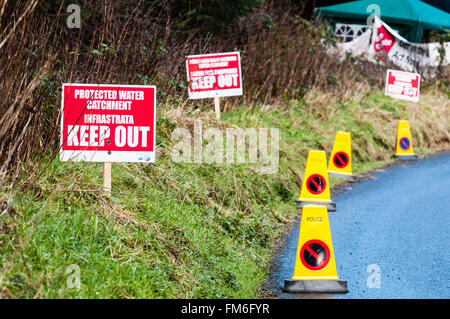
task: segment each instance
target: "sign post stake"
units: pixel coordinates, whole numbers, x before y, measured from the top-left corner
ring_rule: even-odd
[[[214,97],[215,111],[216,115],[216,119],[219,120],[220,120],[220,97]]]
[[[112,163],[110,162],[104,162],[103,174],[104,184],[103,188],[104,192],[108,194],[109,196],[111,193],[111,169]]]

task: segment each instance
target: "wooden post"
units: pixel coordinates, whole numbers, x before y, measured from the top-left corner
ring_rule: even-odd
[[[108,194],[108,195],[111,194],[111,167],[112,163],[110,162],[104,162],[103,176],[104,180],[104,184],[103,188],[104,192]]]
[[[219,120],[220,120],[220,97],[215,97],[214,100],[215,107],[216,119]]]

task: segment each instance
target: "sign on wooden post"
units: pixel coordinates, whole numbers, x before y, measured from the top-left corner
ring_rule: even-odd
[[[189,84],[188,93],[190,99],[214,98],[215,109],[216,115],[216,119],[220,120],[220,97],[234,96],[238,96],[243,94],[240,52],[230,52],[228,53],[223,53],[188,56],[186,61],[187,75],[187,79]]]
[[[104,162],[104,191],[111,192],[111,162],[155,162],[156,112],[156,86],[87,84],[64,84],[62,93],[61,144],[60,160],[65,161],[75,161]]]
[[[420,74],[401,71],[395,70],[387,70],[385,90],[385,94],[394,98],[406,100],[416,102],[419,100],[420,86]]]

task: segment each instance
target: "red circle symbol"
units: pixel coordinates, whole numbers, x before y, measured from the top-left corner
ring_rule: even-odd
[[[326,181],[324,177],[318,174],[314,174],[309,176],[306,182],[306,186],[309,192],[310,192],[315,195],[321,194],[325,189],[326,187]]]
[[[315,239],[306,242],[302,247],[300,251],[300,256],[302,263],[307,269],[312,270],[320,270],[327,266],[329,262],[330,258],[330,251],[327,245],[323,242],[319,240]]]
[[[334,155],[333,160],[334,165],[339,168],[344,168],[348,165],[349,161],[349,156],[344,152],[338,152]]]
[[[410,146],[410,142],[408,138],[406,137],[404,137],[400,139],[399,143],[401,148],[405,151],[409,150]]]

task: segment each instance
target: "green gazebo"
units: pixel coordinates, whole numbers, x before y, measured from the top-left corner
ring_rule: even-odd
[[[374,13],[373,10],[369,10],[371,5],[378,5],[380,9],[380,18],[390,26],[398,31],[403,37],[412,42],[420,43],[425,30],[450,30],[450,14],[446,12],[418,0],[362,0],[358,1],[353,1],[335,5],[316,8],[316,15],[329,19],[333,23],[356,24],[366,24],[366,20],[368,16]]]

